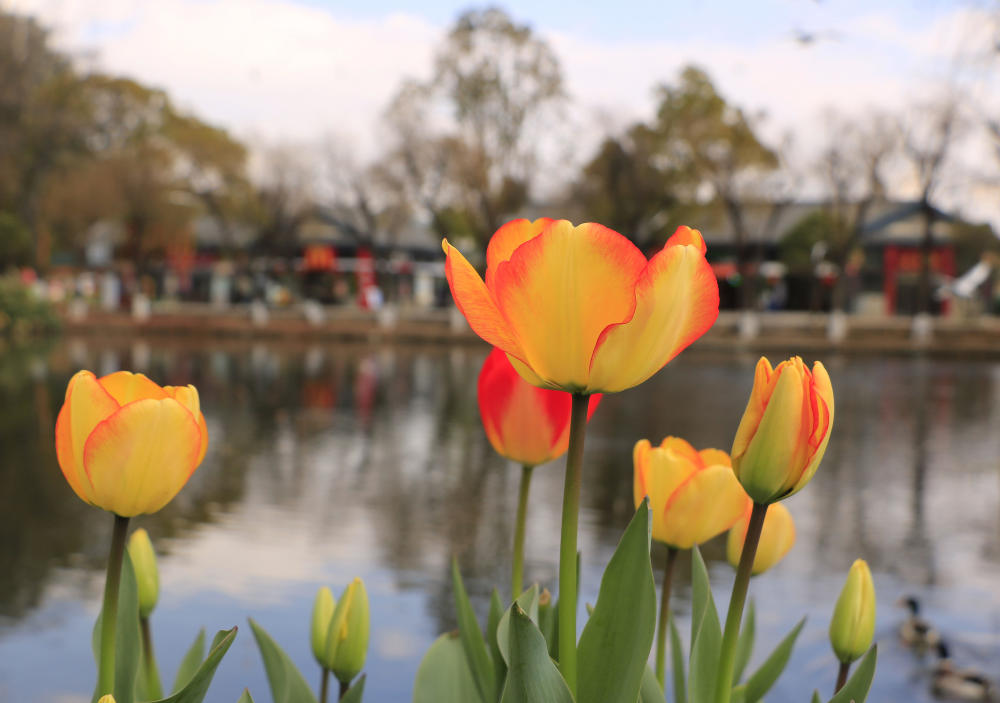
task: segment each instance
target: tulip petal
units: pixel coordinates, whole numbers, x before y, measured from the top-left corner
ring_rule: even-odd
[[[699,452],[688,442],[680,437],[668,436],[660,444],[661,449],[672,451],[698,468],[702,468],[703,466]]]
[[[568,221],[556,221],[537,236],[519,246],[509,260],[499,265],[493,280],[493,289],[498,309],[516,332],[524,354],[514,353],[550,386],[572,391],[602,391],[589,383],[591,358],[600,335],[607,326],[630,318],[635,305],[634,285],[646,262],[640,251],[625,237],[600,225],[589,223],[574,228]]]
[[[652,532],[652,537],[660,541],[665,541],[667,534],[662,520],[658,520],[656,516],[663,514],[669,501],[677,489],[697,471],[697,466],[691,462],[684,453],[660,447],[650,448],[647,440],[641,440],[635,445],[633,454],[636,478],[634,480],[634,496],[637,505],[645,495],[650,498],[650,509],[654,516]]]
[[[705,467],[710,467],[715,465],[719,465],[731,467],[732,465],[729,454],[724,451],[716,449],[704,449],[699,452],[700,459]]]
[[[688,549],[696,544],[700,544],[729,529],[742,515],[749,500],[729,466],[716,465],[691,475],[673,494],[663,509],[665,515],[669,512],[669,519],[664,519],[663,537],[657,538],[676,548]]]
[[[446,275],[455,303],[475,332],[486,341],[512,355],[522,358],[524,354],[512,327],[507,323],[497,306],[492,295],[475,270],[463,255],[444,239],[442,245],[446,255]]]
[[[706,244],[700,231],[686,226],[679,226],[673,235],[667,241],[664,248],[679,245],[691,245],[697,248],[704,255],[707,250]]]
[[[769,399],[773,390],[772,382],[776,382],[771,364],[766,357],[761,357],[756,366],[753,387],[745,410],[735,436],[731,454],[733,458],[741,457],[755,434],[764,414]]]
[[[196,388],[190,384],[182,387],[165,386],[164,390],[168,396],[176,400],[190,412],[198,424],[201,435],[201,444],[197,462],[199,466],[207,451],[208,441],[207,426],[203,415],[200,410],[200,399]]]
[[[778,367],[775,386],[758,427],[740,462],[741,466],[758,467],[765,466],[767,468],[741,473],[739,478],[747,492],[757,502],[770,502],[784,496],[792,485],[786,485],[789,470],[797,470],[803,463],[805,449],[799,440],[804,422],[803,405],[806,400],[799,375],[790,366]]]
[[[777,564],[790,550],[795,543],[796,535],[794,522],[788,509],[781,503],[770,504],[766,515],[751,574],[760,574]]]
[[[589,389],[610,392],[624,390],[645,381],[710,328],[718,317],[719,305],[718,285],[712,270],[699,249],[692,245],[667,246],[652,258],[636,284],[634,315],[603,330],[592,358]]]
[[[525,219],[518,219],[507,223],[498,229],[489,242],[486,253],[487,268],[485,276],[486,287],[492,289],[493,281],[497,267],[502,263],[509,260],[516,249],[525,242],[535,237],[553,221],[551,218],[541,218],[532,222]]]
[[[157,399],[168,397],[167,392],[157,384],[141,373],[133,373],[126,371],[118,371],[100,378],[98,382],[117,402],[121,406],[139,400],[148,398]]]
[[[184,485],[197,466],[196,460],[201,447],[201,434],[197,424],[189,411],[173,398],[166,398],[161,400],[147,399],[137,401],[123,407],[98,425],[87,439],[83,455],[84,466],[93,488],[93,504],[124,517],[155,512],[168,503]]]
[[[93,503],[93,490],[84,468],[84,446],[88,436],[101,421],[118,410],[119,406],[112,396],[102,387],[93,373],[89,371],[78,371],[69,382],[64,403],[57,418],[55,431],[57,460],[66,479],[76,494],[85,502]]]
[[[791,495],[797,492],[809,482],[815,473],[824,455],[831,433],[834,414],[834,403],[832,385],[829,377],[822,363],[817,361],[814,365],[811,379],[812,397],[815,404],[813,411],[813,427],[809,440],[811,452],[802,472],[787,495]]]

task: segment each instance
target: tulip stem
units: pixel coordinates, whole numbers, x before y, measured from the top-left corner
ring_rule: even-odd
[[[322,672],[321,677],[320,694],[319,703],[327,703],[330,671],[327,667],[321,667]]]
[[[147,696],[152,700],[158,700],[163,697],[162,688],[153,646],[150,621],[148,617],[140,617],[140,622],[144,662],[144,672]]]
[[[732,691],[735,654],[748,587],[768,505],[754,502],[745,537],[744,544],[735,579],[726,620],[721,649],[715,699],[715,703],[729,703]]]
[[[576,628],[578,576],[577,539],[583,452],[589,401],[589,395],[573,392],[563,500],[560,551],[558,617],[558,642],[559,668],[572,694],[576,697],[577,687],[577,633]]]
[[[665,677],[666,635],[670,617],[669,601],[670,600],[674,567],[679,550],[674,547],[668,546],[666,559],[664,567],[660,609],[658,624],[656,658],[656,677],[662,689],[664,687]]]
[[[101,620],[100,656],[98,676],[98,697],[114,693],[115,673],[117,608],[120,582],[129,518],[115,514],[111,545],[109,554]]]
[[[524,557],[524,547],[527,506],[531,479],[534,466],[525,464],[522,468],[513,549],[512,584],[512,601],[522,593]]]
[[[850,662],[840,661],[838,675],[834,693],[835,694],[840,691],[845,684],[847,680],[851,664]]]

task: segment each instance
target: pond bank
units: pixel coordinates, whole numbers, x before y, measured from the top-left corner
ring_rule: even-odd
[[[274,310],[248,305],[220,309],[205,305],[182,304],[145,311],[141,314],[97,312],[64,316],[64,329],[75,336],[174,338],[219,338],[315,342],[341,340],[373,343],[396,342],[472,344],[482,343],[455,309],[414,310],[384,309],[376,313],[349,308],[313,306]],[[700,348],[797,349],[804,351],[839,351],[865,353],[920,353],[1000,358],[1000,318],[985,316],[970,318],[934,318],[847,316],[822,313],[774,312],[749,315],[724,310],[714,326],[697,344]]]

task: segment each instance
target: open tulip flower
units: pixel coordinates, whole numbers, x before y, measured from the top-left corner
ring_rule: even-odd
[[[535,387],[525,381],[520,377],[503,351],[495,347],[485,361],[478,380],[478,401],[484,429],[491,444],[498,454],[524,465],[535,466],[551,461],[566,452],[569,439],[571,396],[565,392]],[[588,418],[592,415],[600,400],[601,395],[592,395],[589,402]]]
[[[685,440],[675,437],[666,437],[658,447],[653,447],[647,439],[640,440],[634,447],[634,496],[636,507],[648,495],[652,517],[652,538],[676,548],[689,549],[727,530],[743,513],[749,502],[732,469],[729,456],[725,452],[714,449],[696,450]]]
[[[649,261],[629,239],[601,225],[589,223],[574,227],[569,221],[543,218],[532,222],[522,219],[507,223],[494,234],[487,247],[485,280],[481,278],[461,253],[444,240],[447,278],[456,303],[477,335],[507,353],[518,373],[533,385],[578,393],[616,392],[641,384],[706,331],[718,317],[719,298],[717,281],[705,257],[705,243],[699,231],[682,226]]]
[[[769,506],[764,521],[751,572],[754,576],[760,574],[775,566],[793,547],[796,537],[795,525],[791,514],[785,506],[779,503]],[[751,513],[751,504],[747,501],[745,511],[731,528],[727,540],[727,559],[733,567],[737,569],[743,549]]]
[[[757,364],[754,383],[749,401],[736,433],[731,454],[735,473],[747,493],[756,503],[767,504],[783,499],[799,491],[811,480],[826,450],[834,420],[834,398],[830,379],[822,363],[816,361],[811,372],[798,356],[783,362],[773,369],[766,358],[762,357]]]
[[[181,490],[204,457],[208,442],[207,428],[200,408],[198,392],[193,386],[161,387],[143,375],[120,371],[98,379],[89,371],[80,371],[70,380],[56,424],[56,448],[58,463],[68,483],[81,500],[125,518],[160,510]]]

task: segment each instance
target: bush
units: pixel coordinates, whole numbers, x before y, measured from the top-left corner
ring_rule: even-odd
[[[14,274],[0,276],[0,335],[9,339],[19,340],[34,336],[49,334],[58,331],[60,325],[58,315],[50,303],[38,297],[32,288],[24,283]]]

